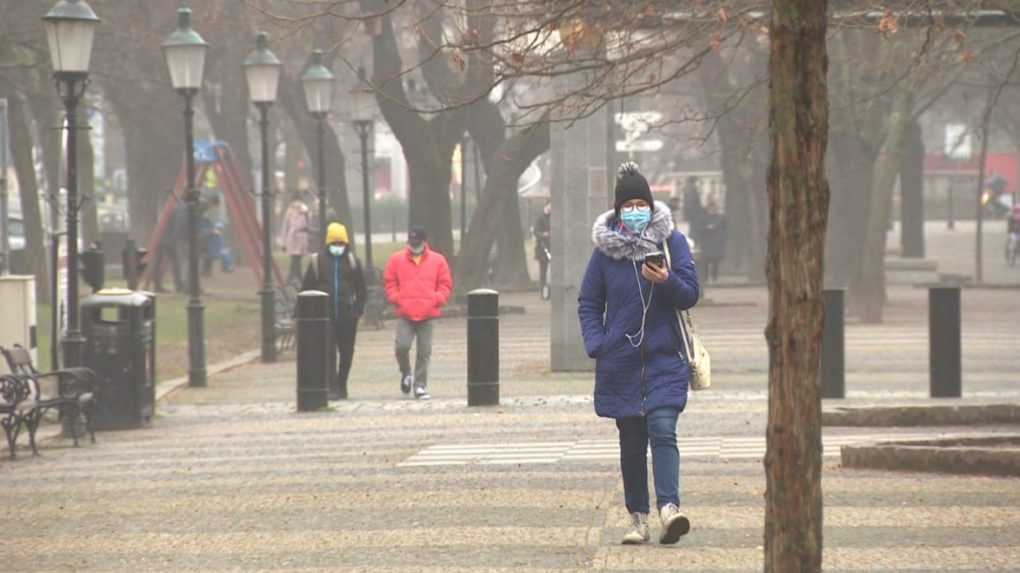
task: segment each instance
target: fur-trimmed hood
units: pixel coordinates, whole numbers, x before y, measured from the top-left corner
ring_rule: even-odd
[[[609,257],[616,260],[642,260],[646,254],[659,250],[659,246],[669,237],[674,229],[674,224],[671,211],[668,205],[660,201],[656,201],[651,220],[640,238],[620,229],[620,224],[613,209],[598,216],[592,228],[592,240],[597,249]]]

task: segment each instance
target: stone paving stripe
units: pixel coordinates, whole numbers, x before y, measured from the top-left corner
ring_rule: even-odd
[[[413,467],[427,461],[431,465],[439,465],[442,460],[460,463],[488,464],[492,461],[516,456],[525,464],[530,457],[536,463],[553,463],[549,461],[606,460],[619,459],[618,441],[607,440],[602,442],[588,441],[583,442],[472,444],[446,444],[427,447],[398,465],[402,467]],[[678,437],[678,448],[682,457],[717,456],[722,459],[760,459],[764,457],[767,447],[765,437],[752,437],[736,438],[718,436],[714,437],[699,437],[694,441]],[[892,439],[892,434],[872,435],[858,435],[823,436],[823,456],[836,457],[840,455],[840,446]],[[918,434],[894,434],[896,440],[904,440],[922,436]],[[551,455],[542,457],[539,452]],[[710,447],[713,440],[716,447]]]
[[[223,494],[215,496],[182,495],[169,498],[159,497],[123,498],[113,505],[77,498],[39,500],[30,510],[34,519],[53,517],[85,516],[98,513],[113,515],[132,516],[185,510],[207,512],[273,512],[285,508],[297,509],[318,508],[324,511],[345,509],[386,510],[392,512],[405,508],[439,507],[469,509],[500,507],[541,508],[555,506],[571,509],[590,509],[596,507],[601,492],[591,489],[576,490],[532,489],[526,491],[517,489],[497,489],[481,486],[448,491],[411,490],[406,486],[387,489],[379,488],[367,491],[311,492],[282,492],[271,494]]]
[[[887,507],[841,506],[826,504],[824,511],[825,527],[999,527],[1003,528],[1020,526],[1020,507],[984,507],[977,509],[964,506],[940,506]],[[681,491],[681,511],[690,518],[693,531],[700,527],[719,529],[750,528],[762,528],[764,524],[764,507],[691,505],[685,502]],[[623,528],[628,526],[630,517],[625,508],[615,503],[609,510],[607,526]]]
[[[261,462],[270,464],[276,461],[292,461],[299,462],[304,460],[327,461],[332,460],[342,464],[349,458],[373,458],[393,456],[404,456],[414,451],[407,448],[398,448],[346,451],[341,451],[335,447],[329,450],[313,451],[295,451],[288,453],[264,453],[248,448],[247,455],[225,456],[217,456],[212,452],[194,452],[186,456],[161,456],[157,459],[145,459],[145,465],[150,468],[191,466],[209,464],[213,465],[249,462]],[[82,459],[60,462],[61,471],[69,471],[82,468],[91,469],[108,469],[115,470],[119,467],[133,468],[139,464],[137,457],[135,460],[115,459]]]
[[[298,486],[305,488],[337,488],[365,484],[392,484],[428,482],[430,488],[463,487],[474,482],[491,483],[503,474],[478,466],[470,471],[434,472],[405,470],[392,474],[379,474],[373,471],[362,474],[351,474],[294,472],[283,476],[252,479],[260,476],[236,475],[170,483],[163,480],[123,481],[104,480],[77,484],[76,490],[95,496],[129,497],[152,491],[159,495],[173,495],[189,492],[202,493],[243,487],[247,491],[276,490],[281,487]],[[1015,480],[977,476],[956,479],[952,476],[933,475],[926,479],[909,479],[900,474],[880,474],[886,477],[858,477],[866,472],[855,471],[837,474],[823,473],[822,488],[827,500],[861,494],[898,503],[911,499],[922,499],[927,503],[935,503],[981,491],[990,494],[1002,504],[1020,505],[1020,491]],[[688,493],[763,496],[765,489],[765,480],[730,475],[727,479],[689,474],[689,464],[682,460],[682,489]],[[600,488],[607,482],[616,484],[620,480],[618,471],[611,469],[596,471],[564,471],[577,468],[565,467],[550,471],[544,468],[535,468],[514,477],[513,487],[531,487],[531,483],[554,482],[560,485],[574,483],[598,483]],[[12,495],[6,507],[16,507],[28,502],[27,494],[43,496],[67,491],[66,484],[26,480],[18,483],[5,484],[4,491]],[[837,505],[856,505],[850,502]],[[910,484],[904,488],[904,479]]]
[[[116,554],[127,554],[139,552],[172,556],[179,552],[192,554],[275,553],[286,551],[321,551],[330,549],[349,550],[353,547],[364,548],[419,548],[423,543],[418,529],[391,529],[374,531],[369,536],[360,531],[340,530],[309,530],[297,532],[286,531],[190,534],[112,533],[102,535],[86,534],[51,536],[45,541],[68,553],[93,551]],[[450,546],[475,545],[482,547],[514,545],[573,547],[586,545],[588,528],[471,527],[429,528],[427,542],[431,548]],[[31,554],[38,550],[38,539],[22,538],[6,543],[5,554],[20,556]]]
[[[907,571],[923,567],[925,571],[951,571],[976,567],[983,571],[1016,571],[1016,565],[1020,560],[1020,547],[998,548],[994,553],[985,548],[961,547],[899,547],[895,552],[887,549],[843,548],[823,549],[823,569],[827,571],[838,568],[847,571]],[[634,571],[639,569],[681,571],[693,571],[707,569],[727,571],[750,571],[761,570],[763,566],[763,549],[707,548],[699,547],[690,538],[672,547],[649,548],[619,546],[602,548],[595,554],[594,571]]]

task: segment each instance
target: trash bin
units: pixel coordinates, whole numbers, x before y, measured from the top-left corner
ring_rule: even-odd
[[[98,430],[106,430],[138,428],[150,424],[154,414],[155,394],[155,296],[149,293],[119,289],[105,289],[90,296],[81,303],[82,329],[86,341],[82,365],[94,370],[104,383],[98,397],[95,425]]]

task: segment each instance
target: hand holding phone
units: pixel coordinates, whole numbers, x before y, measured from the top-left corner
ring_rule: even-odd
[[[666,264],[665,261],[665,254],[659,251],[656,251],[651,253],[646,254],[644,258],[644,264],[657,268],[664,268]]]

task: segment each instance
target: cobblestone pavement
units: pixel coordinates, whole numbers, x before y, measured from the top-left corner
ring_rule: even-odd
[[[617,464],[610,454],[529,464],[528,459],[492,464],[481,458],[459,465],[404,466],[428,448],[474,445],[480,451],[523,444],[590,443],[612,452],[614,424],[594,417],[587,401],[572,396],[513,400],[500,408],[466,408],[461,400],[365,402],[359,409],[348,403],[330,412],[296,415],[287,404],[183,405],[161,416],[153,429],[100,434],[100,444],[79,449],[46,446],[43,457],[0,463],[4,571],[195,571],[282,570],[417,572],[761,571],[764,477],[758,457],[728,459],[691,455],[682,461],[682,504],[694,528],[677,546],[624,547],[617,544],[626,524]],[[826,571],[1016,571],[1020,558],[1020,490],[1016,480],[845,470],[828,456],[824,470]],[[766,403],[718,394],[693,400],[679,425],[683,445],[711,437],[736,443],[762,433]],[[829,444],[918,431],[826,430]]]
[[[99,444],[75,449],[47,443],[42,457],[0,462],[0,571],[341,571],[435,573],[629,571],[761,571],[765,481],[760,456],[766,420],[765,290],[716,288],[696,315],[713,356],[715,390],[693,395],[679,425],[682,450],[682,505],[694,527],[676,546],[625,547],[618,544],[627,522],[615,454],[615,426],[591,413],[591,373],[548,373],[549,346],[546,308],[532,294],[508,295],[503,303],[524,306],[527,314],[503,316],[501,354],[502,406],[467,409],[465,402],[465,321],[445,319],[437,325],[431,387],[435,400],[422,403],[400,397],[390,330],[360,332],[350,399],[320,413],[295,414],[293,352],[276,365],[251,364],[212,376],[209,389],[182,389],[167,398],[152,429],[100,433]],[[1020,488],[1016,479],[841,469],[832,453],[841,444],[897,436],[1016,432],[1016,427],[948,428],[930,429],[829,428],[825,432],[825,570],[829,572],[1020,571]],[[885,325],[849,324],[847,334],[848,398],[824,406],[933,402],[927,399],[927,303],[923,289],[892,288]],[[963,294],[965,397],[954,404],[1017,400],[1020,388],[1017,291],[969,290]]]

